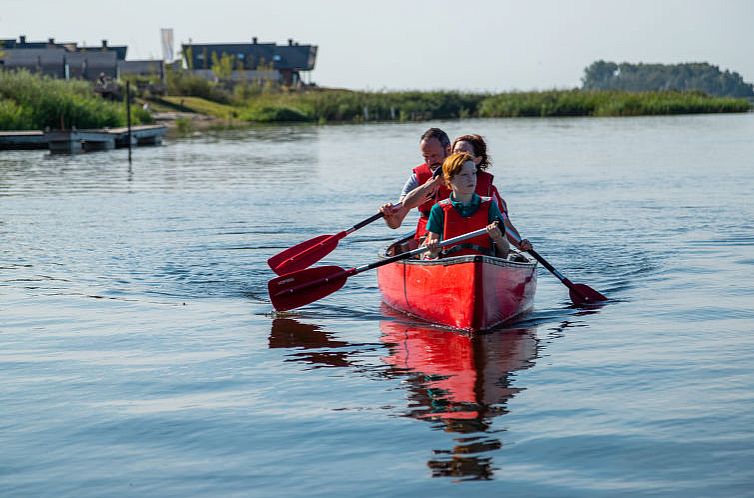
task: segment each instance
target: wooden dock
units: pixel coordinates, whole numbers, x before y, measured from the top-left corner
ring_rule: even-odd
[[[44,131],[0,131],[0,150],[15,149],[47,149],[48,147]]]
[[[53,154],[72,154],[92,151],[111,150],[115,148],[128,147],[128,127],[85,130],[54,130],[45,132],[39,131],[0,131],[0,150],[17,149],[48,149]],[[163,125],[139,125],[131,128],[131,146],[160,145],[168,127]]]

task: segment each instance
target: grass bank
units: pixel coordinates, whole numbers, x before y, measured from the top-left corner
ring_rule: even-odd
[[[80,129],[125,126],[127,122],[125,104],[121,102],[112,102],[104,100],[93,92],[90,82],[75,80],[67,81],[34,75],[26,71],[13,72],[9,71],[0,71],[0,130],[41,130],[47,127],[55,129],[76,127]],[[151,122],[150,114],[137,106],[132,106],[132,124]]]
[[[453,92],[358,92],[343,90],[319,90],[304,92],[262,92],[244,99],[235,98],[225,103],[218,103],[195,97],[167,97],[172,103],[182,102],[182,107],[223,119],[262,123],[279,122],[318,122],[417,121],[435,119],[450,119],[474,117],[545,117],[568,116],[623,116],[742,112],[750,111],[753,105],[744,99],[710,97],[697,92],[651,92],[637,93],[613,91],[592,91],[574,90],[488,94]]]

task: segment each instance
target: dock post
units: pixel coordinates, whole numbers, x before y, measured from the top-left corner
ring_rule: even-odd
[[[128,138],[128,157],[129,165],[132,161],[132,140],[131,121],[130,98],[130,81],[126,81],[126,104],[127,116]]]

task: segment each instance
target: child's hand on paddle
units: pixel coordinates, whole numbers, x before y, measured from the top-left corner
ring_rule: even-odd
[[[440,241],[439,235],[429,231],[423,243],[429,250],[425,255],[427,257],[431,259],[437,258],[439,254],[439,250],[438,246]]]
[[[499,222],[495,221],[487,226],[486,228],[489,235],[496,243],[500,243],[503,239],[503,234],[499,227]]]

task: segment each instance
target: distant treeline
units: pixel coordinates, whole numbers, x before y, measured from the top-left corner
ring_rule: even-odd
[[[754,98],[754,85],[745,82],[738,72],[720,71],[719,67],[704,63],[662,64],[643,64],[617,63],[598,60],[585,69],[582,81],[584,90],[618,90],[634,92],[661,91],[693,91],[702,92],[712,96]]]

